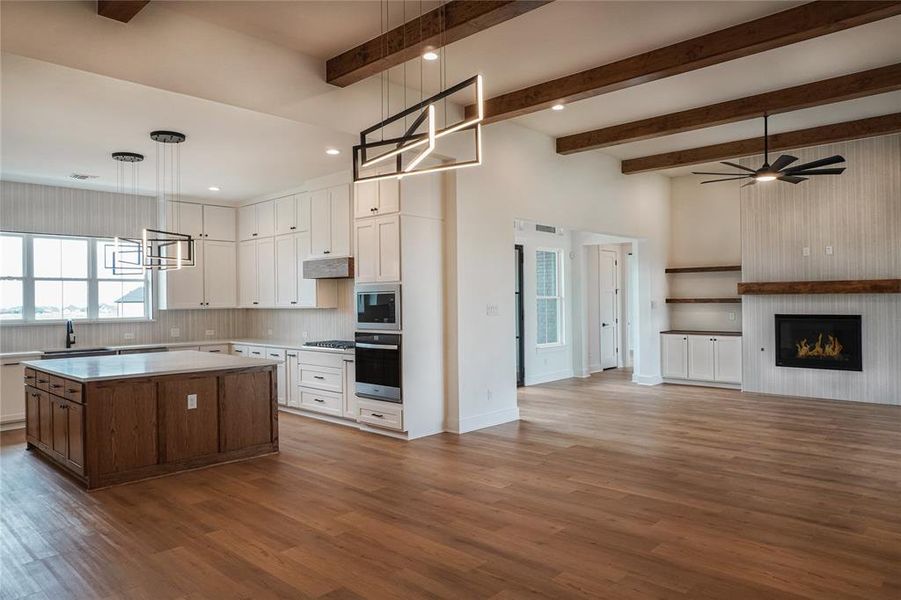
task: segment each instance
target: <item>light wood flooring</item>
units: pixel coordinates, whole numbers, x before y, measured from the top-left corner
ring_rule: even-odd
[[[281,454],[87,494],[23,447],[21,432],[3,434],[0,450],[0,574],[0,598],[266,599],[271,598],[471,598],[878,599],[901,599],[901,407],[758,396],[727,390],[672,386],[641,387],[630,384],[623,372],[526,388],[520,394],[523,421],[461,436],[444,434],[409,443],[289,415],[280,416]]]

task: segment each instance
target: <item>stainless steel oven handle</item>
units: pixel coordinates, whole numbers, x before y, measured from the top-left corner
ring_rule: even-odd
[[[400,346],[396,345],[383,345],[379,344],[359,343],[354,344],[356,348],[360,348],[382,350],[398,350]]]

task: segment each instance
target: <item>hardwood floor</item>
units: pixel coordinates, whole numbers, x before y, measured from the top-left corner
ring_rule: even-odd
[[[673,386],[641,387],[628,384],[625,373],[608,374],[522,389],[522,421],[462,436],[445,434],[408,443],[289,415],[280,416],[281,454],[87,494],[22,446],[22,432],[3,433],[0,450],[2,598],[211,598],[467,598],[894,599],[901,597],[901,407],[758,396],[727,390]]]

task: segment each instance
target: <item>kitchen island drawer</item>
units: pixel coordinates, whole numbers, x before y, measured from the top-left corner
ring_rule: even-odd
[[[49,376],[48,388],[47,388],[49,392],[63,398],[66,382],[63,378],[53,375]]]
[[[339,393],[343,392],[343,369],[336,369],[324,367],[311,367],[301,363],[299,385]]]

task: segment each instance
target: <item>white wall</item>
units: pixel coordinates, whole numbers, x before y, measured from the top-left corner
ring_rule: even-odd
[[[449,325],[456,337],[457,361],[457,399],[450,402],[448,420],[450,430],[467,431],[518,418],[515,382],[513,232],[513,219],[552,223],[569,228],[642,238],[635,249],[641,270],[637,287],[642,295],[636,380],[647,383],[659,382],[659,331],[668,325],[666,311],[662,308],[666,293],[665,267],[670,235],[669,183],[665,177],[653,174],[622,176],[618,160],[598,152],[569,156],[556,155],[553,139],[510,122],[485,127],[483,144],[484,162],[480,167],[456,171],[456,197],[453,209],[456,220],[456,278],[448,292],[457,295],[456,311],[449,316]],[[497,316],[486,315],[489,303],[499,307]]]

